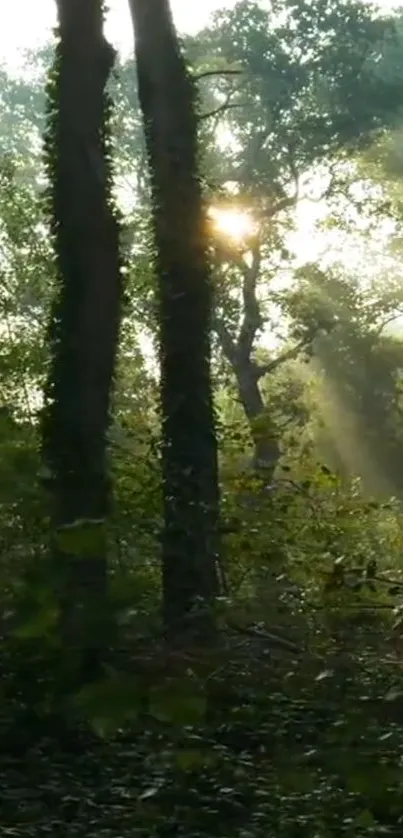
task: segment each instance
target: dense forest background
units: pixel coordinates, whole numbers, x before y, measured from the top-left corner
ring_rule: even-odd
[[[402,749],[403,559],[403,11],[387,13],[358,0],[244,0],[215,14],[204,31],[179,39],[166,0],[129,0],[133,29],[133,57],[123,61],[104,37],[101,0],[58,0],[59,28],[52,43],[28,53],[21,72],[0,65],[0,598],[0,822],[3,836],[185,836],[191,838],[324,838],[400,834],[403,827]]]

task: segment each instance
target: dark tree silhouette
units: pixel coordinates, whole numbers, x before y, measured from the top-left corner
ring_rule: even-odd
[[[110,199],[111,176],[108,143],[108,102],[105,92],[105,85],[114,61],[114,51],[104,38],[101,0],[58,0],[60,36],[48,93],[48,130],[46,146],[50,180],[51,217],[60,287],[51,317],[50,332],[51,357],[43,412],[43,452],[49,475],[54,531],[54,554],[59,572],[63,638],[81,650],[86,677],[96,669],[102,640],[101,624],[105,617],[106,577],[105,519],[108,513],[109,493],[106,456],[111,387],[113,382],[120,316],[121,285],[118,224]]]
[[[210,267],[207,255],[208,244],[206,218],[198,172],[197,116],[194,85],[182,56],[167,0],[129,0],[135,31],[135,48],[140,106],[142,112],[151,179],[158,285],[163,442],[162,449],[165,526],[163,536],[163,579],[165,624],[170,631],[182,628],[198,603],[210,604],[217,593],[218,506],[217,447],[215,431],[210,362],[210,336],[213,293]],[[201,608],[204,615],[212,609]]]

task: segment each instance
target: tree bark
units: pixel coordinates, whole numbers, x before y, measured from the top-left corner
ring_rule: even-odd
[[[152,205],[158,285],[162,424],[162,457],[165,524],[162,539],[164,620],[168,632],[178,636],[190,623],[196,634],[206,618],[211,627],[211,607],[218,590],[217,558],[218,554],[218,515],[219,501],[217,455],[211,375],[211,354],[210,337],[213,297],[212,276],[207,254],[208,244],[206,216],[198,173],[198,156],[196,98],[195,87],[182,56],[167,0],[129,0],[135,33],[135,50],[140,104],[143,118],[152,190]],[[189,620],[199,607],[204,618]]]
[[[232,338],[222,319],[216,314],[214,318],[214,330],[218,338],[221,349],[230,366],[235,378],[240,402],[244,410],[249,427],[254,448],[254,452],[251,465],[255,472],[266,481],[272,477],[281,453],[277,439],[274,434],[270,436],[264,429],[258,427],[259,420],[267,410],[259,386],[259,381],[265,374],[273,371],[291,356],[291,352],[285,353],[273,360],[264,367],[255,364],[250,357],[251,348],[247,348],[246,352],[240,341]]]
[[[50,209],[59,278],[59,293],[52,312],[49,337],[51,355],[43,416],[43,456],[49,471],[48,487],[51,492],[55,558],[64,642],[77,649],[86,678],[97,669],[105,627],[107,571],[105,523],[109,507],[109,489],[107,467],[107,434],[120,319],[121,291],[118,224],[110,199],[111,175],[108,142],[108,102],[104,87],[114,61],[114,51],[104,38],[101,0],[57,0],[60,34],[52,77],[49,84],[48,107],[47,161],[50,180]]]
[[[254,448],[252,466],[257,475],[267,480],[272,477],[280,456],[280,450],[277,439],[273,432],[272,436],[264,427],[264,420],[262,423],[263,427],[259,427],[259,420],[264,417],[265,405],[259,386],[259,369],[251,362],[236,366],[235,372],[240,399],[249,425]]]

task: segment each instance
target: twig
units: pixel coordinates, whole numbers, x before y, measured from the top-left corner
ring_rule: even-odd
[[[196,81],[199,81],[205,78],[222,75],[242,75],[245,71],[238,69],[214,69],[210,70],[207,70],[197,74],[195,74],[191,77]]]
[[[296,358],[301,351],[310,344],[305,340],[300,342],[296,345],[265,364],[257,366],[257,373],[260,378],[276,370],[280,366],[288,360],[292,360]]]
[[[301,647],[286,639],[270,632],[265,629],[262,630],[251,627],[245,627],[237,625],[231,621],[227,623],[228,627],[236,632],[250,637],[269,641],[270,644],[277,646],[295,654],[300,654],[304,651]]]
[[[204,120],[220,115],[220,114],[229,110],[239,108],[243,108],[248,106],[248,102],[231,103],[230,100],[232,96],[235,91],[230,91],[226,98],[225,102],[211,111],[203,113],[198,116],[199,121]]]

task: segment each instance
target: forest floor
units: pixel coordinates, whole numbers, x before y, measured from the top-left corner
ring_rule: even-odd
[[[213,682],[203,720],[179,724],[144,715],[119,733],[101,738],[90,731],[62,727],[56,719],[40,725],[28,715],[0,738],[1,835],[5,838],[34,838],[63,836],[89,838],[157,838],[180,836],[187,838],[336,838],[340,836],[403,835],[403,682],[398,664],[374,659],[369,652],[336,661],[327,670],[308,657],[290,662],[251,645],[250,665],[236,659]]]

